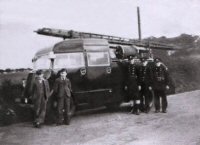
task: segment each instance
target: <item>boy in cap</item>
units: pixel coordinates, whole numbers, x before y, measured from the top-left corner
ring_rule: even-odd
[[[60,77],[56,79],[54,86],[53,91],[56,95],[58,103],[57,108],[58,114],[58,118],[57,125],[62,125],[64,122],[67,125],[71,124],[70,123],[70,106],[71,90],[71,83],[69,79],[67,77],[67,70],[65,69],[61,69],[59,72]],[[64,109],[64,113],[63,111]]]
[[[36,70],[36,77],[33,86],[32,94],[33,94],[32,98],[34,105],[34,126],[38,128],[39,128],[42,126],[40,125],[44,123],[44,121],[46,113],[46,107],[48,99],[50,95],[50,93],[49,84],[47,80],[43,77],[44,75],[42,70],[38,70],[37,72]]]

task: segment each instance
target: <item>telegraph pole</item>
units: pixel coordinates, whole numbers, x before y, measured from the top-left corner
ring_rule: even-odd
[[[137,11],[138,23],[138,29],[139,41],[141,41],[141,24],[140,15],[140,11],[139,7],[137,7]]]

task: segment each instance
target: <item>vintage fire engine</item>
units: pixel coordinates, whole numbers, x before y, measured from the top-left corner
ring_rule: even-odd
[[[68,76],[71,81],[72,85],[73,97],[71,105],[73,109],[75,106],[77,109],[88,108],[93,108],[101,106],[105,106],[109,107],[118,106],[122,102],[131,100],[125,99],[126,93],[126,78],[127,56],[137,56],[137,58],[147,56],[148,58],[152,58],[151,49],[173,50],[176,48],[173,46],[159,43],[144,41],[140,39],[138,40],[107,35],[97,34],[91,33],[79,32],[71,30],[67,30],[47,28],[43,28],[36,31],[37,34],[63,38],[64,40],[60,42],[49,48],[42,49],[36,53],[33,59],[34,71],[29,74],[27,80],[27,84],[24,93],[24,97],[29,98],[31,95],[31,91],[32,87],[35,77],[35,71],[39,69],[45,70],[45,77],[49,80],[51,88],[55,80],[60,69],[65,68],[68,70]]]

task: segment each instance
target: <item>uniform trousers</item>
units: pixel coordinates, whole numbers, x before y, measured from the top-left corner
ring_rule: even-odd
[[[162,99],[161,104],[162,102],[162,110],[165,111],[168,105],[167,99],[165,91],[161,90],[154,90],[155,100],[155,108],[156,110],[160,110],[160,97]]]
[[[147,113],[150,109],[150,93],[151,93],[148,88],[145,84],[142,84],[141,87],[141,89],[139,93],[140,101],[140,107],[141,111],[147,111]]]
[[[130,77],[129,80],[129,86],[128,84],[129,88],[129,92],[130,100],[131,98],[134,102],[134,108],[132,109],[136,110],[139,109],[140,102],[139,93],[137,81],[138,80],[134,77]]]

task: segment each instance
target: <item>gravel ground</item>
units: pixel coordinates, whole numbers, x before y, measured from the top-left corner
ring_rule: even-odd
[[[160,113],[154,114],[154,109],[148,114],[143,113],[138,116],[130,114],[122,109],[116,112],[109,112],[105,109],[103,109],[77,113],[77,115],[73,117],[69,126],[64,125],[60,126],[52,125],[44,125],[41,129],[33,128],[30,122],[11,125],[11,126],[0,128],[0,145],[73,145],[85,144],[86,145],[159,145],[200,145],[200,105],[199,107],[200,99],[200,91],[195,91],[169,96],[168,97],[169,106],[167,114]]]

